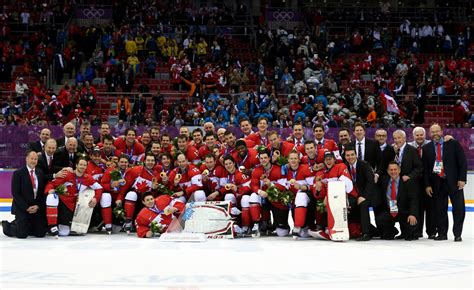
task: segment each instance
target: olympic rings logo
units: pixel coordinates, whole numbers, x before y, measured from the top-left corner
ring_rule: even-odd
[[[86,8],[82,10],[82,14],[87,18],[91,19],[92,18],[101,18],[105,13],[104,9],[97,9],[92,7],[90,8]]]
[[[289,21],[293,19],[295,15],[294,16],[294,12],[290,11],[274,11],[272,14],[272,15],[275,20],[282,21]]]

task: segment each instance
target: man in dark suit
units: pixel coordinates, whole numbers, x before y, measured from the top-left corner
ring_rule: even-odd
[[[354,186],[359,196],[357,202],[360,212],[360,220],[362,235],[357,241],[366,241],[370,240],[376,229],[370,224],[369,207],[377,207],[381,200],[378,190],[374,182],[374,174],[370,165],[366,162],[362,160],[357,160],[356,149],[348,145],[345,150],[345,158],[347,162],[346,164],[351,175]]]
[[[416,180],[420,191],[419,200],[419,208],[418,227],[417,232],[419,237],[423,236],[424,219],[426,218],[426,232],[429,239],[435,239],[437,231],[435,225],[434,215],[433,210],[433,198],[425,193],[425,188],[423,176],[422,176]],[[413,141],[408,143],[416,149],[421,160],[422,158],[423,146],[431,142],[426,139],[426,130],[422,127],[415,127],[412,132],[413,136]],[[426,211],[426,217],[425,216]]]
[[[66,143],[68,139],[74,137],[76,129],[75,125],[73,123],[69,122],[70,123],[65,124],[63,128],[63,130],[64,136],[60,137],[61,138],[56,139],[57,143],[57,148],[59,149],[65,146]]]
[[[379,182],[379,190],[383,193],[382,198],[382,202],[374,210],[377,227],[381,232],[381,239],[393,240],[399,231],[394,227],[395,222],[399,222],[401,231],[401,238],[408,240],[417,240],[416,229],[418,210],[418,198],[414,188],[414,183],[411,179],[404,183],[400,175],[401,169],[397,162],[393,161],[389,163],[387,171],[388,175],[382,176]]]
[[[378,143],[365,137],[365,126],[359,122],[354,125],[354,136],[357,138],[351,143],[356,150],[358,159],[368,162],[371,166],[375,173],[376,182],[383,172],[382,154]]]
[[[58,165],[63,168],[69,167],[75,169],[76,160],[78,159],[77,152],[78,143],[76,138],[74,137],[70,137],[67,142],[65,147],[62,148],[58,150],[57,156],[59,160],[58,161]]]
[[[345,156],[344,151],[345,153],[345,147],[347,147],[351,142],[350,137],[350,133],[349,129],[345,128],[340,128],[338,134],[338,140],[337,147],[338,145],[340,155],[344,162],[345,162]]]
[[[41,130],[40,135],[39,133],[40,140],[33,142],[29,143],[28,146],[28,152],[30,151],[41,152],[43,149],[46,141],[50,138],[51,138],[51,131],[47,128],[45,128]]]
[[[12,192],[13,200],[11,212],[15,217],[15,221],[11,223],[7,221],[2,221],[3,232],[7,236],[21,238],[23,239],[30,235],[38,237],[44,237],[47,230],[45,203],[45,199],[46,195],[44,194],[45,182],[42,171],[37,167],[38,159],[38,154],[32,150],[26,157],[26,166],[15,171],[12,178]]]
[[[37,166],[43,173],[46,182],[52,180],[57,177],[64,177],[67,170],[63,168],[60,164],[60,159],[57,151],[56,150],[56,140],[51,138],[46,141],[44,146],[44,150],[39,157]]]
[[[458,242],[462,241],[462,231],[465,214],[465,205],[463,189],[465,185],[467,177],[467,161],[464,151],[459,142],[453,139],[448,141],[444,141],[442,128],[437,124],[430,126],[430,133],[432,142],[423,146],[424,179],[426,194],[433,197],[434,201],[434,212],[438,235],[434,240],[447,240],[448,224],[448,217],[447,213],[448,207],[448,196],[451,201],[453,218],[454,223],[453,227],[454,241]]]
[[[395,153],[394,148],[390,145],[386,143],[387,141],[387,137],[388,135],[386,130],[384,129],[377,129],[375,133],[375,138],[378,143],[379,143],[380,149],[382,153],[382,174],[386,174],[386,170],[389,162],[394,160],[395,158]]]

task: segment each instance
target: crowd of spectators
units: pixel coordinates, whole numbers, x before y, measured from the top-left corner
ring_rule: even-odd
[[[52,122],[83,121],[100,122],[101,116],[94,115],[94,106],[97,101],[97,93],[92,81],[98,77],[103,78],[108,91],[117,96],[116,111],[119,120],[137,125],[155,123],[163,125],[201,125],[205,122],[213,122],[217,127],[236,126],[241,118],[247,118],[254,123],[261,117],[265,117],[276,127],[286,127],[298,122],[310,128],[319,123],[327,127],[350,126],[359,121],[374,127],[405,127],[424,123],[425,106],[430,98],[457,98],[465,110],[464,118],[453,121],[457,126],[468,126],[471,119],[470,100],[474,70],[474,45],[469,26],[456,24],[442,12],[416,24],[407,19],[402,23],[355,27],[349,35],[328,35],[328,26],[344,15],[343,10],[330,13],[320,9],[306,10],[306,18],[311,19],[306,27],[272,29],[262,20],[255,29],[256,49],[255,58],[249,62],[241,58],[238,49],[232,49],[235,44],[248,43],[247,50],[252,51],[249,37],[240,38],[224,32],[223,27],[248,14],[248,8],[239,2],[232,7],[221,5],[195,10],[187,1],[178,1],[179,5],[158,4],[153,1],[134,1],[124,5],[114,4],[114,23],[105,26],[77,27],[72,25],[66,33],[60,29],[50,33],[38,32],[28,39],[28,49],[23,51],[34,59],[31,71],[39,80],[32,89],[24,88],[20,78],[14,83],[14,97],[3,103],[2,112],[8,123],[31,122],[44,118]],[[169,81],[174,91],[188,91],[187,98],[170,105],[164,105],[167,92],[154,91],[142,80],[146,78],[154,79],[163,65],[169,69]],[[63,86],[59,92],[44,88],[40,76],[55,59],[55,81]],[[380,98],[381,93],[392,96],[398,104],[400,114],[387,111]],[[6,41],[3,45],[3,57],[10,61],[10,71],[14,51],[19,42],[13,45]],[[0,65],[1,81],[10,81],[6,61],[2,58]],[[379,14],[370,15],[371,19],[383,14],[390,20],[390,8],[383,0]],[[75,79],[75,84],[63,83],[63,75]],[[64,44],[62,50],[54,50],[59,42]],[[34,117],[30,120],[21,120],[22,115]],[[86,70],[81,70],[82,62],[86,60]],[[147,103],[151,103],[152,110],[147,110]]]

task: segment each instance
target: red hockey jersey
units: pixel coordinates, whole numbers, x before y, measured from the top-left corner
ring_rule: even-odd
[[[209,172],[207,176],[207,180],[204,180],[204,176],[203,179],[203,187],[207,192],[211,193],[219,190],[221,186],[220,187],[221,180],[226,174],[225,170],[222,166],[218,165],[215,166],[213,170],[209,170],[206,166],[205,164],[202,164],[200,168],[201,174],[206,170]]]
[[[172,170],[169,175],[169,188],[176,192],[181,191],[185,192],[187,198],[189,198],[195,191],[203,188],[202,177],[201,172],[194,165],[190,164],[184,171],[178,167]],[[174,186],[174,180],[177,174],[181,174],[181,178],[177,186]]]
[[[95,197],[98,203],[103,191],[103,189],[97,181],[93,179],[91,175],[85,174],[79,178],[76,174],[68,171],[64,178],[58,178],[54,179],[47,184],[45,190],[45,194],[48,194],[49,191],[56,188],[60,185],[64,185],[66,188],[66,193],[63,195],[58,195],[61,201],[72,211],[74,212],[78,196],[81,192],[88,188],[94,189],[95,193]]]
[[[298,168],[296,170],[292,170],[290,166],[288,164],[288,171],[286,176],[288,184],[289,189],[296,195],[298,191],[294,186],[294,184],[291,184],[292,180],[301,185],[306,185],[311,186],[313,183],[314,178],[312,174],[311,170],[307,164],[300,164]]]
[[[132,165],[137,163],[145,152],[144,146],[140,143],[137,141],[134,142],[131,147],[128,147],[127,145],[124,137],[120,137],[115,140],[114,145],[117,151],[117,155],[124,154],[128,156],[129,156],[129,161]]]
[[[246,156],[242,158],[243,157],[240,157],[237,151],[232,152],[232,156],[236,162],[237,167],[243,166],[247,169],[252,169],[256,166],[260,164],[260,162],[258,158],[258,153],[256,149],[250,148],[249,148]]]
[[[166,195],[161,195],[155,199],[155,205],[151,208],[146,207],[141,210],[137,216],[135,223],[136,225],[137,236],[141,238],[145,237],[147,232],[150,230],[150,226],[153,221],[155,221],[160,224],[163,228],[163,232],[165,232],[173,219],[173,214],[166,215],[165,210],[170,207],[176,207],[180,213],[185,209],[185,204],[178,200],[173,200],[170,196]]]
[[[232,193],[236,195],[247,195],[251,194],[252,191],[250,187],[251,180],[250,177],[244,174],[237,169],[234,173],[235,174],[230,174],[230,173],[226,171],[224,175],[220,180],[220,187],[221,185],[220,191],[222,195],[225,195],[225,193]],[[226,189],[226,184],[233,184],[237,185],[237,190],[235,191],[232,189]]]
[[[147,170],[144,166],[135,166],[135,167],[128,169],[125,174],[126,185],[120,188],[119,193],[116,200],[123,200],[127,192],[132,190],[140,194],[152,190],[152,184],[153,178],[156,178],[157,182],[161,182],[161,178],[159,172]]]
[[[318,179],[320,178],[322,181],[322,187],[319,195],[313,186],[313,195],[318,199],[323,199],[327,194],[327,185],[329,181],[344,181],[345,185],[346,194],[351,195],[356,198],[359,196],[356,190],[353,185],[352,179],[349,171],[344,163],[338,163],[333,166],[329,171],[325,169],[318,171],[315,178]]]
[[[98,165],[92,161],[89,161],[86,169],[85,172],[86,173],[92,176],[94,180],[100,182],[101,179],[104,173],[104,168],[103,164]]]

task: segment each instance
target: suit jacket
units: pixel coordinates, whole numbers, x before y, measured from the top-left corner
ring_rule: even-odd
[[[379,145],[376,141],[369,139],[366,136],[365,141],[364,160],[368,162],[374,170],[374,171],[380,175],[382,175],[384,170],[383,167],[382,153]],[[355,148],[357,153],[357,139],[350,144]]]
[[[37,167],[41,169],[44,175],[46,181],[51,181],[53,178],[53,174],[57,173],[58,172],[63,168],[61,165],[61,161],[60,157],[57,151],[53,156],[53,161],[51,167],[48,166],[47,156],[45,152],[43,151],[38,160],[38,164]]]
[[[43,144],[42,146],[41,141],[37,140],[39,141],[32,142],[28,144],[28,151],[41,152],[43,149]]]
[[[401,169],[400,176],[408,175],[411,179],[416,180],[422,177],[423,169],[423,164],[419,155],[416,148],[408,144],[406,144],[402,154],[402,160],[400,165]]]
[[[374,174],[370,164],[362,160],[358,160],[356,164],[356,177],[354,183],[360,196],[364,197],[368,202],[370,206],[378,206],[381,201],[380,193],[374,181]],[[351,170],[350,166],[351,165],[347,164],[350,172]]]
[[[383,151],[381,151],[382,153],[382,173],[383,175],[387,175],[387,171],[388,165],[389,162],[394,160],[396,155],[394,149],[391,145],[387,144]]]
[[[77,151],[75,154],[74,152],[74,157],[72,161],[72,164],[70,164],[69,156],[69,152],[67,151],[65,147],[63,147],[57,151],[58,164],[61,168],[68,167],[73,167],[71,168],[75,169],[75,164],[78,157],[77,155]]]
[[[398,186],[397,204],[398,208],[398,212],[402,214],[413,215],[418,218],[418,206],[419,208],[418,196],[414,189],[415,183],[413,180],[408,180],[407,182],[403,182],[400,175],[400,180]],[[376,211],[389,211],[387,192],[388,187],[391,180],[390,176],[386,175],[381,177],[380,181],[378,183],[382,198],[382,201]]]
[[[66,138],[67,137],[63,136],[60,138],[56,139],[57,144],[57,148],[60,149],[60,148],[65,146]]]
[[[442,159],[444,168],[444,173],[451,193],[457,192],[457,181],[467,181],[467,160],[463,149],[457,140],[453,139],[444,143],[442,155]],[[440,188],[441,178],[438,174],[433,173],[433,169],[436,158],[436,143],[433,141],[423,146],[423,150],[422,157],[424,169],[424,175],[423,173],[425,187]]]
[[[35,173],[38,180],[38,188],[36,198],[34,198],[34,193],[33,188],[30,177],[30,173],[28,172],[28,168],[25,166],[13,172],[12,183],[11,187],[12,191],[13,201],[11,211],[12,215],[29,215],[26,211],[27,208],[34,205],[38,205],[41,212],[45,212],[45,208],[46,196],[44,193],[45,183],[44,176],[41,170],[37,166],[35,169]]]

